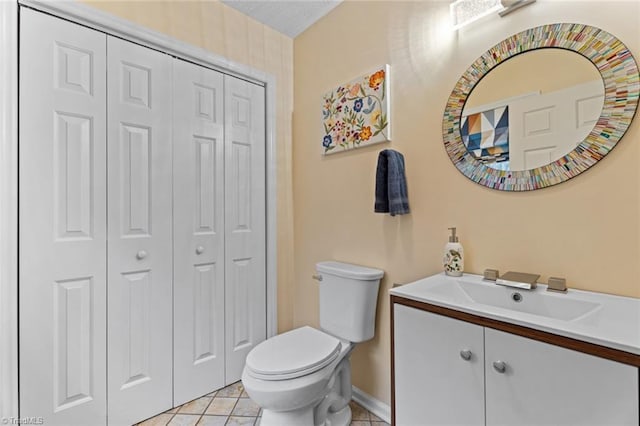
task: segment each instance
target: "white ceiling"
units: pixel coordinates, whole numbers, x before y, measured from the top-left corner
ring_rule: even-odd
[[[288,36],[294,38],[313,24],[342,2],[342,0],[291,0],[287,1],[279,0],[222,0],[223,3]]]

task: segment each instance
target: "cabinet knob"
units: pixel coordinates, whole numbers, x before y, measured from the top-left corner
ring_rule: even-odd
[[[198,255],[202,254],[205,250],[206,249],[202,246],[197,246],[195,251],[197,255]]]
[[[497,361],[492,362],[494,370],[499,373],[505,373],[507,366],[505,362],[499,360]]]
[[[136,257],[139,260],[141,260],[147,257],[147,252],[145,250],[141,250],[137,252]]]
[[[472,358],[472,353],[470,350],[464,349],[466,350],[461,350],[459,354],[460,354],[460,356],[463,360],[468,361]]]

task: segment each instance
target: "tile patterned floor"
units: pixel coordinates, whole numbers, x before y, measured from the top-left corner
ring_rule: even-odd
[[[201,397],[138,424],[140,426],[259,426],[261,419],[261,408],[252,401],[244,390],[240,381],[224,388]],[[352,426],[389,426],[385,422],[356,403],[351,400],[350,404],[352,411]]]

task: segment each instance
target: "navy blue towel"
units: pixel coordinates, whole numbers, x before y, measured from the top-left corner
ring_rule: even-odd
[[[406,214],[410,212],[408,198],[407,184],[406,182],[404,158],[402,154],[396,151],[387,149],[380,152],[377,165],[375,199],[374,212],[379,213],[390,213],[391,217],[397,214]]]

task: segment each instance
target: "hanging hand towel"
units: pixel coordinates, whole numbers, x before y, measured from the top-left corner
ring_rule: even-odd
[[[397,214],[406,214],[410,212],[408,200],[407,184],[405,174],[404,158],[402,154],[393,150],[384,150],[379,153],[376,176],[376,183],[374,212],[379,213],[390,213],[391,217]]]

